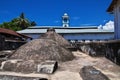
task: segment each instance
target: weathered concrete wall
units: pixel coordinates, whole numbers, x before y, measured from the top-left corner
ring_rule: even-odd
[[[26,43],[26,41],[16,42],[18,41],[6,41],[4,36],[0,34],[0,51],[5,50],[14,50],[21,46],[22,45]]]
[[[6,42],[5,43],[3,49],[4,50],[14,50],[18,48],[27,42],[14,42],[8,41]]]
[[[85,43],[85,42],[77,44],[78,45],[78,49],[82,51],[83,52],[84,52],[89,55],[92,56],[96,56],[94,57],[99,56],[104,56],[115,63],[120,65],[120,40],[114,40],[110,41],[98,42],[93,42]]]
[[[0,42],[0,51],[5,50],[14,50],[18,48],[27,42],[13,42],[9,41],[5,42],[6,41],[2,40]]]
[[[113,42],[105,43],[106,47],[105,57],[109,59],[115,63],[120,65],[120,41],[116,41],[118,42]]]
[[[79,46],[79,50],[81,50],[81,51],[86,53],[87,54],[91,56],[104,56],[105,52],[105,46],[107,45],[96,43],[91,42],[89,43],[84,43],[78,44]]]
[[[3,50],[3,48],[5,41],[4,37],[0,34],[0,50]]]
[[[49,80],[46,78],[34,77],[25,77],[17,76],[5,75],[0,75],[0,80]]]
[[[83,33],[85,34],[81,33],[83,34],[79,33],[74,33],[76,34],[70,33],[68,34],[66,33],[67,34],[63,33],[65,34],[61,33],[60,35],[62,36],[67,40],[103,40],[110,39],[114,39],[114,33],[112,32],[110,33]],[[26,33],[25,35],[31,36],[33,39],[37,39],[41,37],[39,36],[43,35],[38,33],[34,34],[30,33],[28,34]]]

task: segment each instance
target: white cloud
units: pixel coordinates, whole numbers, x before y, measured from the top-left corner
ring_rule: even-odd
[[[100,25],[99,24],[98,29],[103,29],[103,27],[104,26]]]
[[[98,29],[109,30],[114,30],[114,22],[112,21],[110,21],[108,22],[103,26],[101,25],[98,26]]]

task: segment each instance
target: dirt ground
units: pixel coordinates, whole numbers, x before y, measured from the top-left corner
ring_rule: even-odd
[[[77,57],[72,61],[71,61],[63,63],[60,64],[60,69],[58,70],[63,71],[73,72],[77,74],[78,72],[79,74],[80,69],[84,66],[93,66],[97,69],[99,70],[106,75],[109,79],[114,80],[120,80],[120,66],[117,65],[110,61],[104,57],[90,57],[90,56],[78,51],[72,53]],[[71,80],[75,80],[73,79],[68,79]]]
[[[109,79],[114,80],[120,80],[120,66],[119,66],[115,64],[103,57],[95,57],[97,58],[91,57],[79,51],[77,51],[73,52],[73,53],[76,58],[74,60],[62,63],[58,63],[59,65],[58,69],[57,70],[54,74],[36,74],[32,73],[30,74],[26,74],[11,72],[0,72],[0,75],[11,75],[29,77],[27,76],[34,77],[39,77],[48,78],[50,80],[82,80],[81,76],[79,75],[80,69],[84,66],[93,66],[97,69],[99,70],[106,75]]]

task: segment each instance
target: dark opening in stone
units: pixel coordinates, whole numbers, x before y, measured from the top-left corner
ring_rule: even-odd
[[[47,32],[51,31],[55,32],[55,29],[54,28],[50,28],[46,30],[48,31]]]

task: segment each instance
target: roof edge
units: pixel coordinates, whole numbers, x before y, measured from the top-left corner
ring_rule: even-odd
[[[88,26],[84,27],[53,27],[55,26],[48,27],[50,26],[46,27],[42,26],[39,26],[35,27],[30,27],[27,29],[47,29],[51,28],[56,29],[97,29],[97,26],[92,26],[86,27]]]
[[[111,4],[110,5],[107,9],[107,12],[113,13],[114,6],[117,2],[119,0],[112,0]]]

